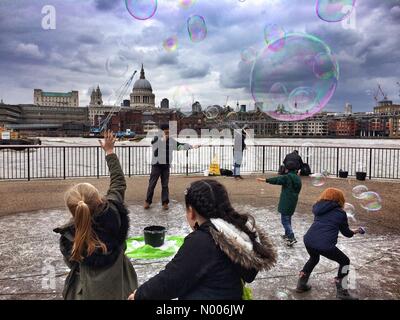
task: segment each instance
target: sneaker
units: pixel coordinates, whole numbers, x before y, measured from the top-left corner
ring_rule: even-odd
[[[164,204],[162,205],[163,209],[164,210],[166,211],[169,210],[169,205],[168,204]]]
[[[286,244],[288,247],[292,247],[296,242],[297,244],[297,240],[294,238],[292,239],[288,239],[286,240]]]
[[[281,235],[281,238],[286,241],[287,239],[288,241],[288,237],[285,233],[284,235]]]
[[[146,210],[150,209],[150,204],[147,202],[145,202],[144,207],[145,211]]]

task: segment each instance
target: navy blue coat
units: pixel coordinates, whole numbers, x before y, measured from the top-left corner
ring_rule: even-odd
[[[319,201],[313,206],[314,222],[304,237],[304,242],[307,247],[322,251],[328,251],[333,249],[337,243],[339,231],[346,237],[351,238],[355,234],[349,228],[348,221],[346,213],[336,201]]]

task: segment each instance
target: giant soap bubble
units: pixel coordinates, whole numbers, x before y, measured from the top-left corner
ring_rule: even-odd
[[[368,192],[368,187],[367,187],[364,185],[357,185],[359,186],[355,186],[352,190],[352,193],[353,197],[357,199],[361,199],[363,194],[366,192]]]
[[[317,6],[316,10],[319,17],[321,19],[328,22],[338,22],[343,20],[350,15],[355,5],[356,0],[317,0]]]
[[[189,36],[192,42],[200,42],[204,40],[206,38],[207,34],[207,28],[205,20],[202,16],[196,15],[192,15],[194,16],[189,17],[187,21],[187,27],[189,35]]]
[[[311,35],[302,33],[285,33],[284,45],[280,50],[276,50],[273,43],[268,45],[258,56],[253,66],[251,74],[251,90],[255,102],[262,106],[261,110],[276,119],[284,121],[296,121],[306,119],[321,111],[331,99],[336,89],[339,76],[339,67],[329,47],[321,40]]]
[[[145,20],[149,19],[154,16],[155,13],[157,9],[157,0],[125,0],[126,7],[131,16],[139,20]]]
[[[189,86],[183,85],[175,88],[174,89],[172,102],[172,106],[177,109],[180,109],[182,112],[192,110],[192,105],[194,102],[194,94],[192,90]]]
[[[361,194],[359,200],[360,198],[360,206],[364,209],[368,211],[378,211],[382,209],[382,200],[379,194],[375,192],[369,191]]]
[[[311,180],[311,182],[313,186],[318,187],[324,186],[327,180],[326,176],[320,173],[315,173],[311,175],[310,174]]]

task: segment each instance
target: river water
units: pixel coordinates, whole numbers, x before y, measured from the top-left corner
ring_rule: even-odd
[[[317,173],[327,171],[335,175],[341,170],[348,171],[350,176],[355,176],[357,171],[367,172],[373,178],[385,178],[396,179],[400,178],[399,172],[400,158],[400,140],[383,139],[254,139],[248,138],[247,147],[243,155],[242,170],[243,174],[260,173],[270,171],[276,172],[287,153],[297,149],[305,162],[309,163],[312,172]],[[108,176],[108,172],[103,153],[98,147],[98,139],[72,138],[42,138],[42,148],[21,151],[7,150],[0,150],[0,180],[38,178],[59,178]],[[217,161],[221,168],[232,170],[233,164],[232,139],[206,138],[198,139],[186,138],[177,138],[182,142],[201,145],[201,148],[195,150],[175,152],[172,167],[172,174],[200,174],[208,169],[213,159]],[[125,141],[116,143],[116,152],[120,158],[125,174],[130,175],[149,175],[151,168],[151,158],[150,137],[137,142]]]

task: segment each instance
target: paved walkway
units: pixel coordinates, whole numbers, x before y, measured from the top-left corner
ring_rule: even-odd
[[[58,236],[52,232],[53,228],[67,222],[69,215],[64,208],[27,213],[22,213],[0,217],[0,299],[60,299],[64,280],[68,272],[58,248]],[[278,263],[271,271],[260,273],[252,285],[255,299],[335,299],[335,289],[332,280],[336,273],[336,265],[322,258],[310,281],[314,289],[309,293],[301,295],[294,292],[298,272],[305,262],[307,254],[301,241],[292,248],[286,248],[280,239],[282,231],[275,207],[271,205],[261,208],[248,205],[235,205],[239,211],[251,213],[255,216],[258,224],[271,235],[278,249],[279,258]],[[363,236],[358,236],[351,239],[340,238],[339,246],[352,260],[352,276],[350,282],[361,299],[400,299],[400,235],[392,233],[388,234],[384,228],[378,228],[379,232],[370,232]],[[166,226],[170,235],[186,235],[189,231],[184,215],[185,211],[181,203],[173,199],[169,213],[162,212],[157,204],[149,211],[144,211],[140,205],[130,205],[131,221],[130,236],[141,235],[144,227],[153,224],[160,224]],[[132,260],[141,284],[163,268],[169,259],[151,261]],[[299,240],[312,222],[311,215],[298,213],[294,216],[294,229]],[[47,280],[53,273],[57,279],[54,285]],[[265,193],[261,191],[255,198],[262,198]],[[368,229],[375,222],[364,223]]]

